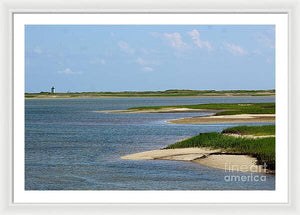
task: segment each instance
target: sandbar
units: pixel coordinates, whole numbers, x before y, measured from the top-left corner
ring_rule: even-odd
[[[212,113],[208,116],[201,116],[186,118],[171,120],[167,123],[174,124],[203,124],[226,123],[234,123],[269,122],[275,122],[275,114],[248,114],[226,115],[216,115],[214,114],[223,110],[203,109],[181,108],[163,108],[159,109],[144,109],[138,110],[140,109],[117,110],[112,110],[96,111],[94,112],[111,113],[174,113],[201,112]]]
[[[259,122],[275,122],[275,114],[241,114],[239,115],[222,115],[218,116],[214,115],[210,116],[203,116],[187,118],[172,120],[168,121],[168,123],[175,124],[199,124],[228,123],[238,123]]]
[[[112,113],[172,113],[189,112],[204,112],[215,113],[220,111],[220,110],[202,109],[183,108],[162,108],[160,109],[140,109],[142,110],[136,109],[118,110],[112,110],[96,111],[94,112]]]

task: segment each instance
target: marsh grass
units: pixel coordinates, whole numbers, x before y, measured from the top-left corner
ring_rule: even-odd
[[[227,115],[248,114],[275,114],[275,103],[218,103],[214,104],[207,104],[189,105],[167,106],[160,106],[136,107],[128,109],[130,110],[149,110],[153,109],[155,110],[167,108],[181,108],[200,109],[213,110],[220,111],[215,114],[218,115]]]
[[[266,163],[268,169],[275,170],[275,137],[259,138],[258,139],[238,137],[234,137],[215,132],[210,133],[201,133],[198,135],[190,138],[170,145],[165,148],[168,149],[180,148],[199,147],[205,147],[215,149],[220,149],[226,152],[231,153],[235,153],[253,156],[258,159],[258,164],[262,164]],[[255,128],[248,127],[250,134]],[[261,129],[261,126],[255,126],[257,130]]]
[[[239,126],[231,128],[224,129],[222,132],[222,133],[227,134],[227,133],[231,134],[248,135],[260,136],[269,135],[275,135],[275,125],[266,125],[262,126]]]

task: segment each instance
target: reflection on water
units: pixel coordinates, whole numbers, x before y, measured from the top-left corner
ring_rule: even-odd
[[[32,190],[208,190],[275,189],[275,176],[267,175],[266,181],[233,181],[229,182],[224,179],[229,174],[221,170],[215,169],[188,162],[166,161],[139,161],[121,160],[120,157],[127,154],[160,148],[164,147],[183,138],[203,132],[220,131],[225,128],[238,124],[190,125],[180,125],[166,124],[167,120],[204,115],[208,113],[187,113],[123,114],[96,113],[100,110],[117,110],[141,106],[180,105],[186,104],[248,102],[274,102],[274,97],[225,97],[195,98],[115,98],[93,99],[72,99],[26,100],[25,151],[25,190]],[[250,177],[252,173],[229,173],[239,176],[245,175]]]

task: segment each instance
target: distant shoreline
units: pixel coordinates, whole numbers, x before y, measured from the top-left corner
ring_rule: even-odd
[[[25,93],[25,99],[41,98],[54,99],[61,98],[65,99],[70,98],[110,98],[115,97],[119,98],[123,97],[127,98],[136,97],[146,97],[144,98],[153,97],[242,97],[263,96],[261,97],[268,96],[275,96],[275,90],[225,90],[221,91],[211,90],[179,90],[173,89],[175,90],[155,91],[133,91],[111,92],[84,92],[62,93],[52,93],[48,92],[32,93]]]
[[[126,96],[91,96],[85,97],[87,96],[69,97],[57,97],[53,96],[33,97],[23,97],[27,100],[40,99],[93,99],[100,98],[98,99],[109,98],[194,98],[199,98],[218,97],[226,97],[230,98],[237,97],[275,97],[275,95],[257,96],[247,96],[243,95],[233,96],[219,95],[221,96]]]

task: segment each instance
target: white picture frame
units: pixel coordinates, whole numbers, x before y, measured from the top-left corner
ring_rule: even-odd
[[[288,118],[287,114],[288,92],[287,82],[288,78],[287,72],[288,28],[288,15],[284,13],[236,14],[211,13],[207,14],[197,13],[114,13],[63,13],[27,13],[17,12],[13,14],[13,56],[14,92],[13,96],[14,104],[14,118],[13,127],[14,131],[13,154],[13,172],[14,178],[13,191],[13,203],[20,203],[103,203],[203,203],[288,203],[288,172],[286,167],[288,166],[288,145],[276,144],[276,151],[281,152],[276,155],[276,171],[275,190],[271,191],[264,190],[258,191],[214,191],[214,192],[202,190],[196,191],[141,191],[137,192],[129,191],[50,191],[37,192],[30,190],[24,190],[25,143],[24,126],[24,79],[22,74],[25,74],[24,49],[24,29],[26,25],[48,24],[55,25],[59,25],[63,24],[68,25],[91,25],[89,24],[110,25],[118,24],[125,25],[145,25],[149,24],[160,25],[176,25],[180,24],[185,25],[195,24],[248,25],[258,25],[262,24],[267,25],[274,25],[276,36],[276,58],[275,62],[276,66],[276,107],[276,142],[280,143],[284,142],[288,142],[287,127]]]
[[[169,10],[165,4],[152,2],[150,8],[145,8],[146,3],[142,4],[137,2],[132,2],[132,6],[136,9],[131,9],[124,3],[118,1],[118,9],[102,9],[104,8],[111,8],[114,4],[103,1],[103,7],[101,7],[96,3],[94,3],[95,8],[99,7],[99,9],[93,10],[78,8],[70,10],[75,4],[75,2],[67,3],[59,8],[52,9],[51,2],[46,0],[41,9],[37,9],[35,4],[30,5],[34,9],[26,9],[25,1],[17,3],[18,7],[6,1],[2,1],[1,6],[5,13],[1,14],[3,16],[2,23],[4,28],[3,32],[8,32],[1,35],[4,48],[2,60],[4,63],[2,67],[3,71],[11,71],[11,63],[9,59],[12,53],[11,40],[11,35],[7,35],[12,31],[9,27],[12,23],[12,14],[18,12],[25,12],[29,13],[36,12],[51,12],[76,13],[95,12],[118,13],[122,12],[131,13],[155,12],[192,13],[282,13],[288,13],[290,18],[289,22],[290,26],[289,63],[289,80],[290,86],[289,93],[289,110],[291,115],[296,106],[292,96],[296,95],[297,91],[296,87],[292,88],[298,79],[292,77],[298,77],[293,72],[299,65],[295,59],[300,46],[294,41],[299,32],[295,24],[298,18],[295,11],[299,10],[298,1],[293,1],[293,3],[282,8],[283,2],[280,8],[270,10],[265,7],[272,6],[267,4],[261,5],[259,10],[251,10],[252,7],[258,7],[258,5],[249,5],[249,8],[245,8],[237,10],[231,9],[223,3],[213,5],[208,2],[199,4],[194,1],[190,2],[193,7],[184,9],[176,8]],[[290,118],[289,123],[290,155],[290,164],[293,163],[290,168],[290,173],[289,177],[290,185],[290,198],[288,204],[230,204],[230,207],[219,203],[217,208],[209,204],[178,204],[171,207],[167,205],[137,205],[133,208],[129,205],[98,204],[91,206],[87,203],[78,205],[79,207],[86,208],[90,214],[96,213],[100,210],[104,213],[110,212],[121,213],[126,209],[133,213],[148,212],[152,214],[153,210],[159,213],[171,212],[177,214],[187,211],[191,213],[196,213],[202,210],[208,213],[212,211],[230,213],[230,210],[237,210],[241,212],[258,213],[278,213],[283,212],[292,214],[299,213],[297,198],[296,182],[299,177],[297,170],[299,159],[295,156],[298,148],[294,145],[297,138],[295,131],[297,125],[295,121]],[[73,204],[60,206],[59,204],[44,205],[38,204],[15,204],[12,200],[12,186],[13,180],[12,167],[12,155],[13,149],[11,144],[13,140],[12,117],[12,82],[13,78],[11,72],[3,72],[1,75],[3,97],[1,97],[6,105],[2,109],[3,118],[6,126],[3,129],[1,135],[2,142],[7,144],[1,145],[1,149],[2,157],[6,162],[1,163],[4,177],[1,180],[1,185],[4,191],[1,196],[1,209],[4,214],[12,214],[26,212],[39,213],[41,208],[45,209],[43,213],[49,213],[45,210],[51,208],[58,213],[81,213]],[[237,1],[229,1],[233,8],[241,6]],[[202,9],[194,9],[205,5],[206,10]],[[212,6],[218,8],[212,10]]]

